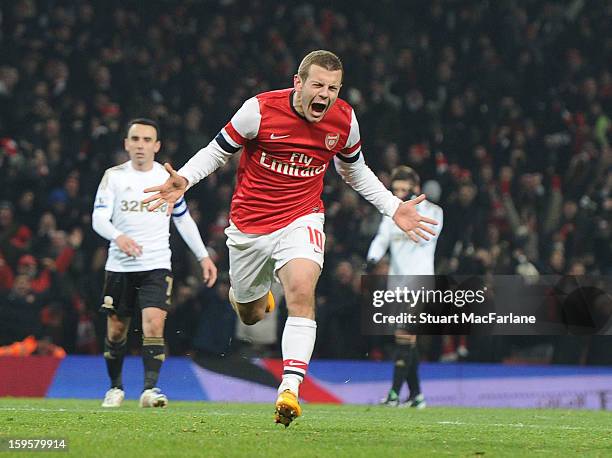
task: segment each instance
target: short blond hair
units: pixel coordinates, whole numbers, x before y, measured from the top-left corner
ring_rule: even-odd
[[[316,65],[331,71],[341,70],[343,78],[343,66],[339,57],[330,51],[324,50],[315,50],[306,55],[301,62],[298,68],[298,75],[302,80],[306,80],[309,74],[310,66]]]
[[[410,182],[414,185],[420,185],[420,179],[418,174],[410,167],[401,165],[397,167],[392,170],[390,180],[392,182],[401,180]]]

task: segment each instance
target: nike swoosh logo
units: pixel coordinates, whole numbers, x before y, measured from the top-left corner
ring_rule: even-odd
[[[302,367],[307,366],[306,364],[301,362],[295,361],[290,361],[286,364],[289,366],[296,367]]]
[[[278,136],[273,133],[273,134],[270,135],[270,139],[273,140],[287,138],[291,135],[278,135]]]

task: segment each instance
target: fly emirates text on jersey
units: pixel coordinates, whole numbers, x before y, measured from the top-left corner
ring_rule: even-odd
[[[290,162],[285,162],[269,156],[266,152],[261,152],[260,163],[262,166],[268,168],[273,171],[280,174],[292,176],[311,177],[325,172],[328,164],[324,164],[317,166],[309,166],[314,158],[302,153],[291,153]]]

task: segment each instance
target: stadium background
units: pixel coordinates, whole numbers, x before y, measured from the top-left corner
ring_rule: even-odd
[[[0,77],[0,346],[34,335],[38,345],[23,344],[18,350],[49,354],[62,348],[69,354],[98,354],[105,323],[97,316],[107,244],[91,230],[90,217],[94,193],[104,170],[127,159],[121,145],[127,119],[146,115],[161,122],[163,148],[157,159],[179,166],[213,137],[245,99],[259,92],[289,86],[300,58],[311,49],[324,48],[336,52],[346,65],[342,97],[354,106],[360,122],[366,161],[387,185],[392,167],[406,163],[416,169],[445,213],[444,229],[437,248],[438,273],[479,274],[611,274],[610,250],[612,99],[612,8],[608,1],[512,1],[414,2],[334,2],[333,8],[314,1],[290,6],[271,1],[83,2],[18,0],[1,2]],[[388,360],[390,340],[361,337],[356,306],[365,253],[381,217],[331,171],[326,177],[326,264],[317,295],[318,335],[314,358]],[[276,322],[263,324],[263,332],[235,330],[235,318],[226,300],[227,276],[223,274],[213,291],[199,287],[197,262],[176,236],[172,243],[177,283],[167,329],[169,353],[214,359],[220,355],[279,356]],[[513,337],[469,338],[469,362],[524,362],[611,365],[610,337]],[[236,165],[233,161],[189,192],[190,209],[222,273],[228,269],[224,235]],[[444,350],[439,338],[423,339],[423,358],[436,362]]]

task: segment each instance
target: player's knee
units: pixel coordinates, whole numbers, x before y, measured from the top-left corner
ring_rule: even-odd
[[[126,339],[127,335],[127,326],[120,325],[116,326],[112,326],[108,327],[107,336],[109,341],[117,343],[122,341]]]
[[[305,292],[301,292],[293,295],[287,301],[287,308],[290,316],[304,316],[304,317],[312,315],[314,312],[314,294],[309,293]]]
[[[408,334],[404,332],[396,332],[395,337],[396,343],[400,345],[412,345],[416,344],[416,335]]]
[[[287,306],[289,309],[294,308],[305,308],[310,309],[314,307],[314,291],[309,288],[303,287],[295,287],[286,293]]]
[[[108,340],[112,342],[119,342],[124,339],[124,334],[121,332],[109,332],[108,335]]]
[[[142,321],[143,336],[147,337],[154,337],[163,336],[166,317],[166,313],[157,313],[157,309],[145,309],[145,312],[143,312]]]
[[[129,328],[129,319],[122,318],[114,314],[110,314],[107,319],[107,337],[109,341],[114,342],[118,342],[122,341],[126,339]]]
[[[163,335],[164,331],[164,320],[152,320],[145,325],[147,326],[143,326],[144,335],[147,337]]]

